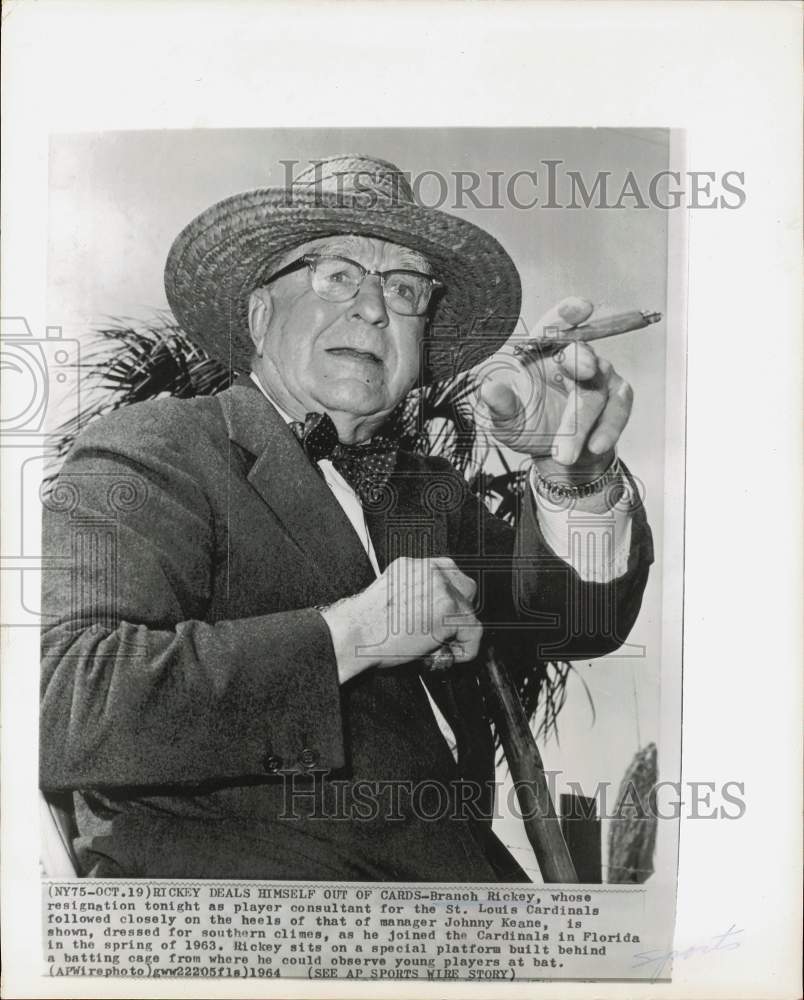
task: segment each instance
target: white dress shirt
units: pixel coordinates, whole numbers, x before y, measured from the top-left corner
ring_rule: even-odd
[[[626,570],[631,536],[631,516],[627,511],[617,510],[600,514],[569,511],[549,506],[533,489],[539,525],[547,543],[554,552],[576,570],[583,580],[605,583],[623,574]],[[359,537],[376,575],[380,576],[381,572],[361,504],[353,489],[327,458],[317,463],[327,484]],[[456,742],[450,726],[423,684],[439,728],[448,744],[453,755],[457,758]],[[289,425],[293,420],[265,391],[255,374],[251,373],[250,377],[285,421]]]

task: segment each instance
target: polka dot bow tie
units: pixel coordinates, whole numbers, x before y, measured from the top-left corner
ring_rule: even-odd
[[[382,435],[375,435],[368,444],[356,446],[340,444],[335,426],[329,415],[312,412],[306,415],[305,423],[293,422],[289,425],[313,465],[324,459],[331,460],[335,468],[354,490],[363,506],[376,502],[380,491],[389,478],[395,466],[398,447],[396,442]]]

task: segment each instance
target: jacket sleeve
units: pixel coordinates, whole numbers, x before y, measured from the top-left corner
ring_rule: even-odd
[[[575,660],[601,656],[617,650],[626,640],[638,616],[653,557],[652,537],[643,506],[637,501],[632,510],[631,541],[626,572],[607,583],[584,581],[572,566],[554,553],[545,540],[539,526],[535,502],[531,490],[527,488],[518,524],[514,561],[513,596],[517,619],[523,622],[533,622],[538,634],[535,656],[544,660]],[[577,530],[583,535],[583,520],[580,515]]]
[[[652,535],[641,503],[632,510],[632,530],[627,572],[607,583],[585,582],[571,565],[554,553],[542,535],[532,492],[527,488],[517,510],[516,531],[487,512],[483,504],[470,496],[463,507],[459,546],[465,570],[478,580],[480,615],[489,636],[493,631],[494,639],[531,660],[574,660],[606,655],[623,644],[636,620],[653,558]]]
[[[91,429],[75,447],[44,503],[43,553],[44,557],[41,693],[40,777],[44,789],[197,784],[316,767],[335,769],[343,765],[344,753],[337,668],[328,628],[316,609],[306,608],[212,623],[204,619],[213,583],[213,556],[220,541],[205,491],[194,471],[186,443],[145,435],[111,433],[107,425],[102,435]]]

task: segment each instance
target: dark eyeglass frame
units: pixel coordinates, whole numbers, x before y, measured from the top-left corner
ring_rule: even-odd
[[[362,277],[353,294],[344,299],[336,300],[325,299],[313,288],[319,296],[326,301],[346,302],[350,301],[356,297],[366,277],[371,275],[379,278],[384,300],[390,309],[398,315],[415,316],[425,315],[431,303],[433,293],[436,289],[444,287],[442,282],[430,275],[413,269],[399,268],[388,269],[383,271],[367,269],[358,262],[346,257],[336,254],[305,254],[282,268],[263,281],[261,285],[267,285],[282,277],[301,269],[305,266],[309,267],[311,274],[311,283],[314,276],[316,262],[323,259],[337,260],[354,266],[362,272]],[[385,282],[388,277],[397,274],[407,274],[426,279],[430,284],[430,291],[423,309],[417,313],[401,313],[393,308],[385,294]]]

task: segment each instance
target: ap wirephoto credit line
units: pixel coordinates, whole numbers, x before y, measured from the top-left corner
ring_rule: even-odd
[[[702,808],[700,791],[680,784],[680,638],[661,622],[680,599],[681,576],[664,571],[667,548],[677,566],[684,539],[666,535],[668,476],[679,477],[683,428],[668,400],[683,393],[684,332],[669,270],[673,207],[619,193],[617,206],[526,204],[516,196],[529,163],[552,160],[599,192],[604,165],[643,190],[667,192],[680,165],[677,136],[662,130],[445,130],[412,130],[268,130],[225,134],[205,131],[54,136],[51,141],[50,335],[43,350],[20,318],[3,348],[50,358],[42,488],[42,629],[40,779],[43,801],[43,963],[46,976],[367,979],[667,979],[672,945],[679,814]],[[737,817],[742,791],[733,785],[708,790],[706,809]],[[482,179],[496,177],[495,200],[466,199],[467,162]]]

